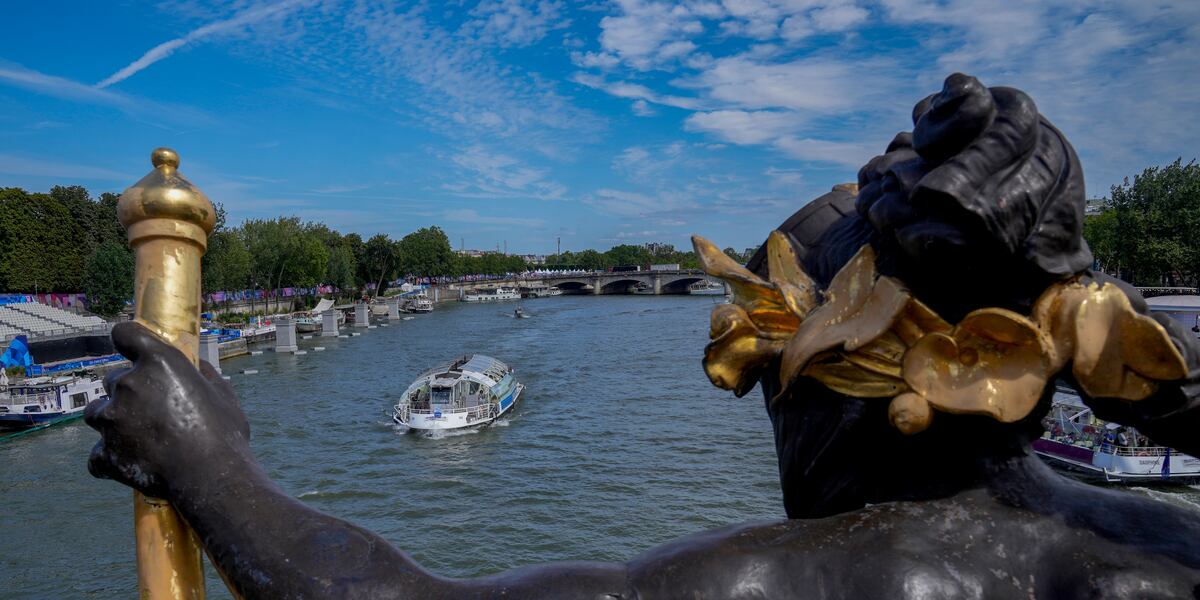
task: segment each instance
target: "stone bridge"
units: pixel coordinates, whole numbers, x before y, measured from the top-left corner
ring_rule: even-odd
[[[508,280],[493,280],[485,282],[464,282],[449,285],[451,289],[493,288],[501,285],[521,288],[541,284],[558,287],[566,294],[591,294],[596,295],[619,294],[631,294],[639,288],[644,289],[644,293],[657,295],[674,294],[687,294],[690,286],[696,283],[711,279],[700,270],[609,272],[602,272],[566,275],[551,275],[534,278],[520,278]]]

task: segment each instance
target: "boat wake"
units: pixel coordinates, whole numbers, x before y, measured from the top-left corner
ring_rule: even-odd
[[[414,430],[415,433],[427,439],[441,439],[466,435],[478,434],[482,429],[476,427],[474,428],[442,429],[436,430],[426,430],[420,431]]]
[[[1195,510],[1200,510],[1200,502],[1190,498],[1185,494],[1157,489],[1142,487],[1135,487],[1133,489],[1148,496],[1153,499],[1161,502]],[[1186,486],[1192,489],[1198,489],[1198,486]]]

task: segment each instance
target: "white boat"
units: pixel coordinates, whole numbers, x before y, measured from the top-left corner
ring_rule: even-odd
[[[654,288],[649,285],[645,283],[637,283],[632,289],[632,293],[636,295],[654,295]]]
[[[1200,483],[1200,460],[1167,447],[1155,445],[1134,428],[1107,422],[1097,418],[1074,392],[1057,391],[1054,395],[1051,411],[1043,420],[1045,430],[1043,437],[1033,442],[1034,450],[1052,466],[1092,479],[1115,483]]]
[[[1200,296],[1194,295],[1171,295],[1169,296],[1157,296],[1146,299],[1149,310],[1166,314],[1185,328],[1200,336]]]
[[[409,296],[404,306],[405,312],[416,313],[431,313],[434,307],[431,299],[423,292],[419,292]]]
[[[525,287],[521,295],[526,298],[536,298],[557,296],[562,295],[563,291],[556,286],[549,286],[543,283],[535,283]]]
[[[370,303],[370,311],[373,316],[386,316],[388,312],[387,300],[383,297],[374,297]]]
[[[724,285],[707,280],[690,285],[689,288],[689,295],[696,295],[724,296],[726,292]]]
[[[447,430],[481,426],[494,421],[514,406],[525,387],[516,381],[512,369],[497,359],[479,354],[462,356],[451,363],[425,371],[411,384],[393,410],[393,420],[411,429],[424,430]]]
[[[493,302],[520,299],[520,295],[516,289],[517,288],[502,286],[490,289],[480,289],[465,293],[461,299],[465,302]]]
[[[107,397],[101,379],[69,375],[39,377],[26,379],[19,383],[7,386],[7,390],[0,392],[0,429],[25,429],[81,417],[87,405]]]

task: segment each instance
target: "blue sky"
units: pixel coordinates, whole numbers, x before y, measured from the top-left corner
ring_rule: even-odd
[[[43,191],[56,184],[81,184],[93,191],[119,191],[148,171],[148,150],[164,144],[181,152],[184,173],[237,220],[286,214],[323,222],[342,231],[399,236],[424,225],[440,224],[457,246],[551,253],[559,236],[564,250],[663,240],[685,248],[689,234],[700,233],[722,246],[749,247],[808,200],[848,180],[899,131],[911,129],[910,107],[955,70],[1026,90],[1080,151],[1091,197],[1150,165],[1200,155],[1200,3],[1195,0],[779,0],[566,2],[557,0],[403,3],[374,0],[239,0],[225,4],[194,0],[167,2],[5,3],[0,12],[6,35],[0,38],[0,185]]]

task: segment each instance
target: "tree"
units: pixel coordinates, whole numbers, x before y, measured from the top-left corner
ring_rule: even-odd
[[[1114,216],[1092,216],[1085,223],[1085,236],[1102,262],[1118,269],[1122,277],[1137,284],[1160,285],[1196,284],[1200,270],[1200,167],[1194,160],[1186,164],[1178,159],[1167,166],[1149,168],[1111,189],[1111,196],[1104,205]]]
[[[70,210],[60,202],[47,194],[30,194],[18,188],[1,188],[0,193],[0,283],[6,291],[76,292],[81,289],[83,270],[90,252],[83,230],[74,219]]]
[[[250,285],[250,277],[252,266],[252,258],[239,231],[222,230],[209,235],[208,248],[202,262],[203,273],[202,277],[203,291],[207,293],[218,291],[233,291],[245,289]]]
[[[399,247],[384,234],[376,234],[369,239],[365,245],[365,255],[364,260],[370,276],[370,281],[376,284],[376,295],[382,293],[385,281],[394,273],[400,258]]]
[[[407,235],[399,241],[399,253],[403,260],[398,269],[402,274],[418,276],[440,276],[450,274],[454,268],[454,253],[448,238],[442,229],[436,226],[420,229]]]
[[[134,288],[134,259],[130,250],[124,245],[114,241],[107,241],[99,246],[92,254],[87,264],[84,277],[84,289],[88,298],[90,309],[98,314],[111,317],[117,314],[124,308],[126,301],[132,299]]]

